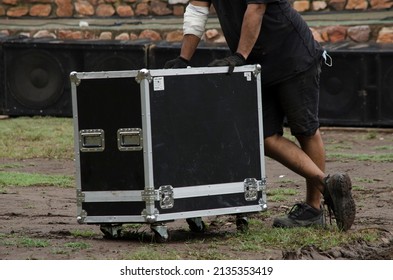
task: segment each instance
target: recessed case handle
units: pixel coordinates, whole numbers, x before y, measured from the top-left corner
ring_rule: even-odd
[[[117,135],[118,149],[121,151],[139,151],[143,149],[143,144],[142,129],[138,128],[121,128],[117,130]]]
[[[85,152],[99,152],[104,151],[105,147],[104,130],[100,129],[87,129],[85,130],[80,130],[79,133],[79,143],[80,151]]]

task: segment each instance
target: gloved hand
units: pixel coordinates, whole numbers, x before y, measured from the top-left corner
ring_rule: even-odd
[[[189,61],[184,58],[180,56],[178,56],[178,57],[172,60],[167,61],[164,66],[165,69],[172,68],[187,68],[188,64],[189,66]]]
[[[246,64],[246,60],[240,53],[236,53],[228,57],[221,59],[217,59],[212,62],[208,65],[209,67],[218,66],[229,66],[228,73],[228,74],[232,74],[235,66],[241,66]]]

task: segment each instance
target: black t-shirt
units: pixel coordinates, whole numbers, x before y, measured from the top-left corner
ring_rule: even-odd
[[[258,63],[262,65],[262,78],[264,85],[269,85],[294,76],[300,72],[307,70],[321,56],[322,50],[321,46],[314,40],[312,33],[306,23],[298,12],[294,10],[287,0],[201,0],[214,5],[222,29],[228,45],[232,52],[236,51],[240,37],[242,22],[245,11],[249,3],[258,3],[267,4],[266,10],[263,19],[261,31],[254,47],[247,60],[247,63]]]

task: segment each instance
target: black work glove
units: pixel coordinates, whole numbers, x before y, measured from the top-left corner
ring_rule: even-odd
[[[167,61],[164,66],[165,69],[172,68],[187,68],[189,64],[189,61],[180,56],[178,56],[178,57],[172,60]]]
[[[221,59],[217,59],[213,61],[208,65],[209,67],[218,66],[229,66],[228,73],[228,74],[232,74],[235,66],[241,66],[246,64],[246,60],[240,53],[236,53],[228,57]]]

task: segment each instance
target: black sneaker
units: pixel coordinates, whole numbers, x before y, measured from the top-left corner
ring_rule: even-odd
[[[325,187],[323,195],[325,203],[328,207],[329,214],[331,218],[331,212],[333,211],[336,222],[339,229],[343,231],[347,231],[352,225],[354,221],[356,212],[356,208],[354,200],[351,192],[352,186],[350,178],[347,174],[343,173],[339,173],[331,176],[327,176],[325,179]]]
[[[305,203],[296,203],[287,215],[283,217],[275,218],[273,223],[273,227],[291,228],[296,227],[322,226],[325,224],[324,219],[323,209],[322,208],[319,210],[312,207]]]

